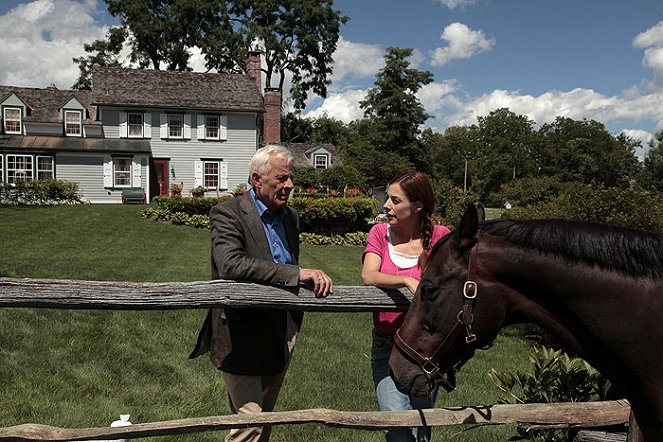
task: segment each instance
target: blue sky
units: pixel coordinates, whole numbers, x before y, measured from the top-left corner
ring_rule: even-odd
[[[347,122],[362,115],[358,103],[375,80],[375,74],[383,65],[383,56],[388,46],[414,48],[413,66],[434,73],[434,83],[422,89],[418,95],[432,118],[425,124],[441,132],[449,126],[476,123],[476,118],[501,107],[509,107],[514,113],[526,115],[538,125],[553,121],[557,115],[578,119],[594,119],[603,123],[614,134],[624,131],[632,137],[646,141],[656,130],[663,130],[663,3],[659,0],[556,0],[336,0],[335,7],[352,18],[341,30],[333,79],[327,99],[315,98],[308,103],[303,115],[315,117],[324,113]],[[0,7],[0,84],[43,88],[52,82],[62,89],[70,87],[78,73],[70,58],[82,55],[82,44],[102,37],[113,19],[106,14],[104,2],[95,0],[53,0],[13,1],[2,0]],[[194,56],[193,62],[197,69],[204,69],[199,56]]]

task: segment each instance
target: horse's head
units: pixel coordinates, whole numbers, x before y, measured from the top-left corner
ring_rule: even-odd
[[[472,357],[475,348],[489,346],[497,334],[503,318],[497,318],[500,308],[493,312],[479,293],[481,285],[478,274],[477,254],[479,226],[479,211],[472,205],[465,213],[456,231],[440,242],[431,255],[418,289],[402,325],[396,336],[389,363],[398,389],[407,394],[423,395],[429,392],[434,381],[442,379],[444,374]]]

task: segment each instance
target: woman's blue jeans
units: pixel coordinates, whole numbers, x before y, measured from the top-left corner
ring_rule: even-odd
[[[393,344],[393,336],[384,334],[373,330],[371,361],[372,373],[380,411],[396,411],[433,408],[438,390],[437,386],[426,396],[420,397],[406,395],[398,391],[390,374],[388,362]],[[394,428],[385,432],[387,442],[427,442],[431,440],[431,427],[417,427],[415,428]]]

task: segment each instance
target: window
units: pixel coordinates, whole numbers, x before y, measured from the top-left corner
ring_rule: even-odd
[[[128,113],[128,137],[134,137],[143,138],[143,113]]]
[[[219,116],[206,116],[206,139],[219,139]]]
[[[204,169],[203,180],[205,189],[218,189],[219,183],[219,163],[216,161],[204,161]]]
[[[3,122],[4,120],[4,129],[5,133],[10,134],[21,134],[21,109],[17,108],[5,108]]]
[[[182,115],[176,114],[170,114],[168,117],[169,137],[174,138],[183,138],[183,119]]]
[[[113,160],[113,187],[131,187],[132,163],[132,159],[123,157],[114,157]]]
[[[65,111],[65,131],[66,135],[81,135],[82,130],[81,129],[81,112],[77,111]]]
[[[14,183],[24,181],[29,181],[33,179],[33,160],[32,156],[24,155],[7,155],[7,183]]]
[[[228,186],[228,163],[221,160],[204,160],[200,161],[196,161],[195,168],[195,186],[202,186],[207,190],[227,190]]]
[[[54,162],[53,157],[43,156],[37,156],[36,158],[37,162],[36,173],[37,180],[49,180],[54,179]]]
[[[317,169],[327,169],[328,167],[328,156],[324,154],[320,154],[318,155],[314,155],[314,168]]]

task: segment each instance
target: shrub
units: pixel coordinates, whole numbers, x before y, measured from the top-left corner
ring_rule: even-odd
[[[290,205],[297,210],[300,220],[300,228],[302,232],[323,233],[342,233],[368,230],[368,221],[376,216],[378,212],[375,200],[368,198],[338,198],[328,199],[294,198],[290,200]]]
[[[0,183],[0,204],[5,205],[45,205],[68,204],[82,204],[83,202],[78,193],[78,183],[59,180],[32,180],[34,181],[20,182],[10,184],[4,183]]]
[[[154,200],[158,206],[169,211],[170,213],[181,212],[190,215],[203,215],[207,216],[212,207],[219,202],[232,198],[229,194],[225,196],[205,198],[181,197],[171,197],[159,196],[154,198]]]
[[[489,377],[493,382],[505,395],[500,403],[523,403],[585,402],[592,400],[600,400],[604,398],[605,378],[582,359],[570,357],[561,351],[555,351],[542,347],[534,349],[529,358],[533,369],[532,373],[525,373],[518,371],[511,373],[499,373],[492,368]],[[573,440],[578,430],[536,430],[528,431],[518,426],[519,437],[510,440],[534,440],[554,442],[569,441]]]
[[[303,243],[317,245],[332,245],[355,246],[366,246],[368,234],[365,232],[356,232],[330,236],[304,232],[300,234],[300,242]]]
[[[596,186],[588,186],[577,184],[569,188],[556,198],[548,202],[526,207],[511,209],[509,213],[510,217],[527,219],[542,218],[560,218],[590,221],[663,232],[663,193],[631,189],[607,188],[600,185]]]
[[[321,171],[319,177],[319,184],[338,191],[342,191],[347,187],[355,187],[361,189],[365,188],[366,184],[364,178],[357,169],[351,166],[336,166]]]
[[[461,188],[454,186],[450,180],[444,179],[437,179],[432,182],[435,201],[435,214],[436,222],[451,228],[459,222],[468,204],[474,202],[474,198],[472,194],[467,192],[463,192]]]
[[[490,195],[487,202],[492,207],[503,207],[507,201],[513,206],[525,206],[548,202],[556,198],[561,194],[567,192],[579,184],[575,183],[566,183],[561,181],[557,178],[544,176],[545,177],[533,177],[518,179],[502,185],[499,192]]]

